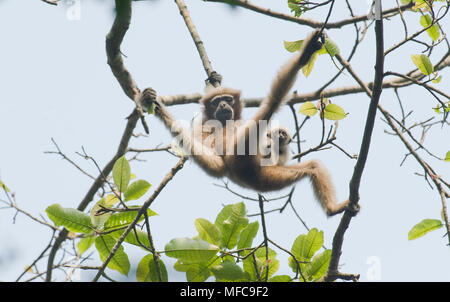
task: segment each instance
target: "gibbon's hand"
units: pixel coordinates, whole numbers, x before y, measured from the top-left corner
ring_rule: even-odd
[[[146,113],[148,110],[148,109],[152,103],[156,100],[157,95],[156,91],[152,88],[149,87],[149,88],[144,89],[141,94],[138,101],[141,106],[144,110]]]

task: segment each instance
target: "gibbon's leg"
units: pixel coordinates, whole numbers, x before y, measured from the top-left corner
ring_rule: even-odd
[[[306,177],[310,178],[313,185],[315,195],[328,215],[331,216],[342,212],[348,208],[348,201],[338,204],[337,205],[335,189],[327,170],[321,163],[315,160],[311,160],[306,162],[288,166],[262,166],[260,172],[260,183],[262,190],[277,190],[292,184]]]
[[[162,120],[173,136],[177,138],[193,159],[198,164],[209,174],[216,177],[222,177],[225,173],[225,166],[222,157],[216,154],[213,149],[208,146],[203,145],[201,141],[197,140],[192,136],[192,132],[175,120],[166,109],[165,106],[155,99],[151,101],[155,104],[155,115]]]

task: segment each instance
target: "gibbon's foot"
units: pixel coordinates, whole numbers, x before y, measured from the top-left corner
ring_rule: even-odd
[[[149,88],[144,89],[144,90],[141,94],[139,99],[139,103],[146,113],[147,112],[150,105],[156,100],[157,94],[155,90],[149,87]]]
[[[361,208],[359,204],[353,205],[351,206],[348,199],[347,200],[341,203],[336,205],[331,209],[327,209],[326,212],[328,216],[333,216],[337,214],[341,213],[345,211],[348,211],[351,216],[355,216],[360,210],[360,208]]]
[[[361,208],[361,207],[358,202],[357,204],[352,206],[348,205],[347,206],[346,212],[347,210],[351,215],[352,216],[356,216],[359,212]]]

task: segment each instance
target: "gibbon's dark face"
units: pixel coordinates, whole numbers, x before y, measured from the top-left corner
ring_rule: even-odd
[[[219,95],[211,100],[208,104],[208,111],[213,114],[212,115],[213,118],[222,122],[223,123],[227,121],[228,120],[233,120],[234,118],[234,108],[233,110],[234,101],[233,97],[230,95]]]

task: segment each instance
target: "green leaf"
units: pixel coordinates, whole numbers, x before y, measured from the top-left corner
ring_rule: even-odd
[[[242,268],[232,261],[225,261],[221,263],[210,268],[212,272],[216,278],[216,281],[242,281],[248,279],[246,273],[241,269]]]
[[[441,220],[433,219],[424,219],[413,227],[409,232],[408,235],[408,240],[413,240],[423,236],[429,232],[438,229],[442,227],[443,225]]]
[[[323,252],[318,254],[313,257],[312,261],[305,266],[305,270],[303,272],[307,277],[312,279],[313,280],[317,280],[319,279],[326,274],[329,264],[331,256],[331,250],[328,249]]]
[[[441,82],[442,77],[440,74],[438,77],[433,80],[432,79],[432,83],[433,83],[437,84]]]
[[[195,220],[195,226],[199,234],[199,238],[212,244],[219,246],[220,244],[222,235],[218,227],[207,220],[202,218],[199,218]]]
[[[306,3],[302,3],[302,1],[294,0],[288,0],[288,6],[295,17],[299,17],[305,12],[308,10],[308,4]]]
[[[188,282],[202,282],[209,278],[212,274],[210,267],[220,264],[221,258],[216,256],[212,258],[208,261],[203,263],[197,264],[185,264],[178,260],[175,264],[174,267],[175,270],[183,272],[186,272],[186,278]]]
[[[320,248],[323,244],[323,231],[319,231],[315,228],[312,228],[307,235],[303,234],[298,236],[295,240],[291,248],[291,252],[295,257],[297,261],[309,261],[313,256]],[[293,272],[297,272],[298,267],[296,262],[293,257],[289,257],[289,265],[293,271]],[[304,272],[306,264],[299,263],[300,270]]]
[[[275,274],[279,267],[279,260],[276,259],[276,252],[269,248],[268,251],[268,257],[266,261],[266,247],[261,247],[254,253],[259,276],[260,276],[263,281],[266,279],[267,266],[268,268],[268,278]],[[255,266],[253,262],[253,257],[249,256],[244,261],[244,270],[249,273],[251,280],[257,281],[257,275],[255,270]],[[243,253],[245,255],[249,253],[249,250]]]
[[[148,254],[142,258],[137,267],[136,276],[138,282],[158,282],[160,281],[156,264],[154,258],[152,254]],[[161,282],[168,282],[168,276],[167,271],[165,265],[161,259],[158,260],[162,279]]]
[[[243,229],[239,237],[239,242],[238,240],[237,247],[238,249],[249,248],[251,247],[254,239],[256,235],[259,228],[259,224],[257,220],[255,222],[248,224],[246,228]]]
[[[0,187],[7,192],[10,192],[9,188],[0,180]]]
[[[440,35],[439,27],[437,23],[434,23],[432,26],[432,19],[430,15],[428,14],[423,14],[420,19],[420,23],[424,28],[429,27],[426,31],[433,41],[437,41]]]
[[[300,50],[304,40],[299,40],[297,41],[284,41],[284,48],[288,51],[292,53]]]
[[[122,156],[115,162],[112,173],[113,175],[114,182],[120,192],[124,192],[127,188],[131,177],[131,169],[129,164],[125,156]]]
[[[450,152],[449,150],[446,154],[444,161],[449,162],[450,162]]]
[[[323,244],[323,231],[318,231],[315,227],[309,231],[307,235],[299,235],[295,240],[291,249],[291,253],[300,261],[306,261],[311,259],[316,252],[320,249]]]
[[[308,101],[302,104],[299,110],[300,113],[309,116],[314,116],[317,112],[318,110],[314,104]]]
[[[90,213],[90,217],[92,225],[96,228],[98,229],[102,229],[104,225],[105,222],[109,219],[112,214],[111,212],[101,212],[102,210],[102,205],[104,208],[105,204],[105,199],[102,198],[95,204]]]
[[[224,207],[217,217],[215,223],[221,232],[222,234],[222,239],[220,247],[224,247],[230,249],[234,248],[236,246],[239,234],[248,224],[248,218],[246,217],[246,213],[245,204],[242,202]]]
[[[119,200],[117,196],[113,194],[108,194],[104,199],[104,203],[105,207],[113,207]]]
[[[325,107],[324,112],[324,118],[330,120],[340,120],[346,117],[346,114],[344,110],[339,106],[335,104],[329,104]]]
[[[155,110],[156,104],[153,102],[148,106],[147,110],[148,114],[152,114],[153,115],[155,114]]]
[[[120,246],[112,258],[109,262],[107,266],[108,267],[119,272],[124,275],[128,275],[130,268],[130,263],[127,255],[124,251],[123,246]],[[99,253],[101,261],[103,262],[107,259],[116,243],[116,241],[112,236],[108,235],[98,236],[95,240],[95,244],[96,248]]]
[[[304,77],[308,77],[310,73],[311,73],[314,66],[314,64],[318,56],[318,52],[315,52],[311,57],[307,64],[302,68],[302,73],[306,76]]]
[[[292,278],[290,276],[286,275],[276,275],[278,276],[274,276],[267,281],[269,282],[292,282]]]
[[[326,53],[327,53],[332,57],[333,57],[340,53],[340,50],[338,46],[334,41],[329,38],[328,37],[325,41],[323,49],[325,49]],[[318,51],[322,54],[324,52],[321,50]]]
[[[135,200],[136,200],[143,196],[148,190],[151,186],[151,184],[144,180],[138,180],[134,182],[130,184],[130,185],[127,189],[124,194],[125,198],[126,201]]]
[[[207,261],[217,254],[219,250],[217,246],[200,239],[182,238],[177,238],[171,240],[165,247],[166,255],[170,257],[178,259],[187,264],[194,263],[199,263]]]
[[[431,6],[431,3],[429,3],[429,0],[415,0],[415,6],[411,9],[418,11],[422,10],[423,11],[429,11]]]
[[[133,230],[128,233],[124,241],[128,243],[142,248],[146,250],[148,250],[142,247],[141,243],[147,247],[148,248],[150,248],[150,243],[148,239],[148,234],[142,230],[136,229],[136,234],[134,230]],[[116,239],[116,240],[120,238],[121,236],[125,231],[126,230],[122,229],[110,233],[111,236]],[[136,236],[137,233],[137,238]]]
[[[87,234],[91,233],[94,228],[88,215],[76,209],[70,208],[64,208],[57,204],[53,204],[46,208],[46,212],[50,219],[54,222],[56,226],[64,226],[68,230],[77,233],[83,233]]]
[[[425,75],[429,75],[433,73],[434,72],[434,68],[431,62],[427,56],[423,54],[419,54],[421,55],[411,55],[411,58],[416,67]]]
[[[82,255],[85,251],[89,249],[94,242],[95,241],[95,237],[92,235],[93,236],[88,236],[80,239],[80,240],[77,244],[77,250],[80,255]]]
[[[186,278],[188,282],[203,282],[210,277],[212,273],[211,272],[208,266],[202,263],[200,264],[190,264],[186,272]]]
[[[104,224],[104,229],[109,229],[121,227],[125,226],[129,224],[135,219],[138,212],[137,208],[136,211],[131,211],[119,212],[112,215],[109,218]],[[149,217],[152,216],[157,215],[153,210],[147,209],[147,214]],[[142,214],[138,221],[139,222],[143,220],[145,218]],[[129,209],[133,209],[133,205],[132,207],[129,207]]]

